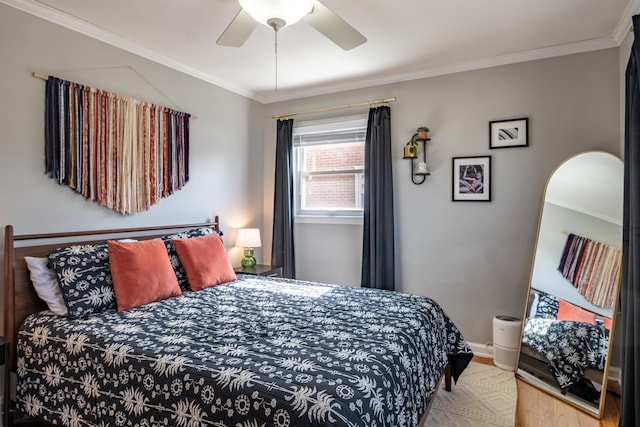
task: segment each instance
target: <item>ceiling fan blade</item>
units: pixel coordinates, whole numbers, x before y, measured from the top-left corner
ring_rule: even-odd
[[[216,43],[219,45],[233,47],[239,47],[243,45],[254,30],[258,24],[248,13],[241,9],[218,39]]]
[[[312,12],[302,18],[306,22],[343,49],[348,50],[352,49],[368,41],[365,37],[344,20],[318,1],[316,1]]]

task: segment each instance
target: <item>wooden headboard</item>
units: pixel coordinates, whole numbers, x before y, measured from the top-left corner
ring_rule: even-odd
[[[19,235],[14,234],[13,226],[7,225],[5,229],[3,293],[4,297],[4,328],[3,335],[10,343],[11,348],[9,362],[10,369],[15,370],[15,360],[17,337],[18,332],[25,319],[31,314],[48,309],[46,305],[37,295],[32,285],[28,268],[24,259],[25,256],[46,257],[57,248],[77,244],[86,244],[103,242],[110,238],[134,238],[142,240],[163,236],[178,231],[190,228],[203,227],[214,227],[219,230],[219,219],[217,215],[213,222],[202,223],[118,229]],[[21,242],[18,247],[15,242]]]

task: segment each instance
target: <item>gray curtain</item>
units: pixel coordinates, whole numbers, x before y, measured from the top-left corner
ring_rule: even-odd
[[[365,144],[364,181],[364,217],[361,286],[366,287],[390,290],[395,290],[394,229],[393,185],[391,146],[390,109],[387,105],[370,109],[369,113]]]
[[[619,425],[623,427],[635,427],[640,425],[640,356],[640,70],[637,63],[640,58],[640,16],[633,16],[634,35],[635,39],[626,71],[626,92],[624,172],[623,257],[622,261],[621,306],[620,310],[622,338],[622,410]]]
[[[294,234],[293,227],[293,195],[292,154],[292,141],[293,119],[277,120],[276,164],[275,168],[273,233],[272,246],[272,258],[271,265],[276,266],[281,266],[283,270],[283,276],[287,278],[295,278]]]

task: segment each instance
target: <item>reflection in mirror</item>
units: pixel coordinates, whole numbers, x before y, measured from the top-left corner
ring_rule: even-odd
[[[623,165],[620,159],[608,153],[595,151],[580,154],[567,160],[556,169],[547,183],[541,216],[528,296],[526,302],[517,374],[524,380],[600,418],[603,411],[607,377],[619,284],[622,236],[623,178]]]

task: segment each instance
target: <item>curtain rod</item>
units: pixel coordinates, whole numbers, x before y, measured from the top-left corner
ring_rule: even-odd
[[[298,115],[317,113],[336,110],[368,105],[383,104],[396,101],[396,97],[391,98],[387,98],[356,103],[347,104],[329,107],[320,108],[298,112],[291,113],[285,114],[273,115],[272,118],[275,119],[283,119]]]
[[[47,81],[49,77],[49,75],[42,73],[37,72],[33,72],[32,75],[34,77],[43,80]],[[197,116],[193,115],[190,114],[190,119],[197,120],[198,118]]]

